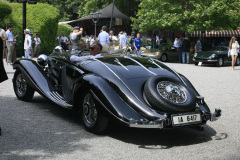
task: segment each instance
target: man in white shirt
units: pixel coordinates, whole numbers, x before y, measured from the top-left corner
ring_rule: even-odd
[[[110,44],[109,35],[106,31],[107,30],[107,26],[103,26],[102,28],[102,32],[98,35],[98,40],[101,45],[102,45],[103,49],[101,50],[105,51],[108,51],[109,49]]]
[[[29,35],[30,31],[29,29],[25,29],[24,31],[25,37],[24,43],[25,57],[27,59],[31,59],[31,53],[32,45],[31,47],[32,43],[31,36]]]
[[[172,45],[176,48],[179,48],[178,38],[175,38],[174,45]]]
[[[14,43],[13,45],[14,38],[12,32],[13,27],[14,26],[10,25],[8,27],[8,31],[7,29],[6,34],[8,38],[6,45],[7,43],[7,50],[8,48],[7,52],[8,50],[7,57],[7,64],[9,65],[13,63],[12,59],[14,51]]]
[[[66,43],[68,41],[69,41],[67,37],[66,37],[64,33],[63,32],[61,39],[61,44],[62,48],[66,51],[67,50]]]
[[[81,57],[74,55],[73,54],[70,58],[70,61],[73,62],[77,62],[82,61],[88,59],[101,58],[103,57],[102,54],[99,53],[102,51],[102,46],[99,42],[95,42],[89,47],[90,49],[90,55],[84,56],[79,56]]]
[[[40,45],[41,41],[39,37],[38,38],[38,34],[37,33],[35,39],[34,37],[35,42],[34,51],[33,57],[38,57],[39,55],[40,49]]]

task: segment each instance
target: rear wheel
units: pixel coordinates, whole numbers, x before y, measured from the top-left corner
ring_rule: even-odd
[[[220,59],[219,57],[216,63],[216,66],[221,67],[222,67],[224,62],[223,58],[220,57]]]
[[[25,101],[29,101],[33,98],[34,92],[34,91],[29,84],[28,85],[24,77],[24,76],[20,70],[16,70],[16,71],[13,78],[13,83],[14,91],[18,99]]]
[[[235,65],[238,66],[240,65],[240,58],[238,57],[237,56],[236,63]]]
[[[89,91],[84,93],[82,98],[81,100],[79,113],[81,114],[82,121],[86,130],[93,133],[97,134],[101,133],[105,131],[108,125],[109,121],[109,119],[103,115],[103,111],[95,100],[92,94]]]
[[[167,55],[165,54],[163,54],[160,59],[162,62],[166,62],[167,60]]]

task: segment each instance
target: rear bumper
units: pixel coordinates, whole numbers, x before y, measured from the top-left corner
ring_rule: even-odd
[[[164,119],[159,119],[154,121],[142,120],[139,121],[139,120],[130,119],[129,123],[129,127],[138,128],[156,128],[160,129],[165,128],[170,128],[175,127],[175,126],[172,125],[172,120],[169,116]],[[217,120],[221,117],[222,113],[221,110],[216,108],[214,113],[201,113],[201,118],[202,118],[201,122],[195,123],[191,123],[178,126],[176,126],[177,127],[178,127],[185,126],[183,127],[195,125],[200,125],[205,124],[209,119],[212,122]]]

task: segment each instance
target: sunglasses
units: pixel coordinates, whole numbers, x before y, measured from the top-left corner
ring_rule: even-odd
[[[94,50],[96,48],[93,47],[89,47],[90,50]]]

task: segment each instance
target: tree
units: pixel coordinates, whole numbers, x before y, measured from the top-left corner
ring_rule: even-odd
[[[0,2],[0,21],[2,21],[6,16],[11,14],[12,10],[12,9],[8,4],[1,1]]]
[[[240,5],[239,0],[173,0],[141,0],[139,7],[140,7],[137,14],[137,18],[132,18],[134,25],[133,25],[136,29],[140,29],[140,31],[144,31],[160,29],[165,29],[169,31],[173,31],[192,32],[198,30],[204,31],[219,30],[229,30],[236,29],[240,24]]]

